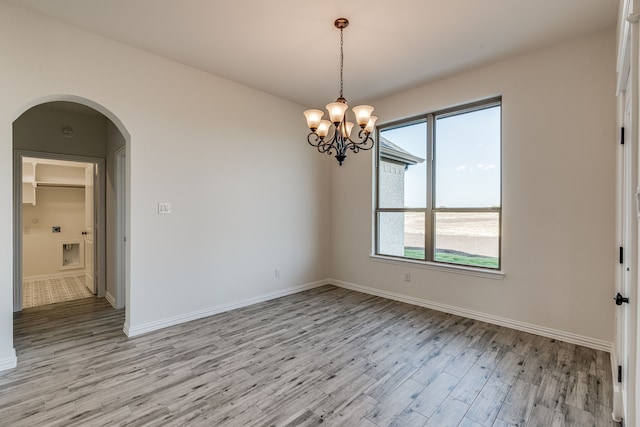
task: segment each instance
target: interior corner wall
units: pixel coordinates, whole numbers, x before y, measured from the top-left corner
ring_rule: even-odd
[[[81,30],[4,2],[0,2],[0,76],[0,209],[0,236],[12,236],[12,122],[35,100],[67,95],[89,99],[113,114],[123,124],[130,137],[127,148],[130,207],[128,327],[141,330],[238,303],[294,290],[329,277],[329,188],[324,184],[330,180],[327,156],[318,156],[304,141],[307,129],[299,114],[303,107],[273,96]],[[12,358],[12,240],[0,239],[0,361]],[[172,204],[171,214],[158,214],[158,202]]]
[[[513,58],[372,102],[382,123],[501,95],[503,124],[502,163],[502,268],[506,277],[498,280],[420,268],[408,263],[382,263],[371,260],[372,246],[373,166],[370,156],[352,156],[347,167],[332,168],[332,277],[341,281],[419,300],[571,334],[602,343],[613,343],[613,308],[615,253],[615,173],[616,140],[615,55],[616,49],[615,30],[607,31]],[[411,272],[412,283],[404,282],[404,272]]]

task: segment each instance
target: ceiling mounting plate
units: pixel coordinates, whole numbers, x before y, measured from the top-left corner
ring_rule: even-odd
[[[334,25],[337,28],[342,30],[343,29],[347,27],[348,27],[349,23],[348,19],[344,18],[339,18],[335,20]]]

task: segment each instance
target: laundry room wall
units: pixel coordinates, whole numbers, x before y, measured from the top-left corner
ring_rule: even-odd
[[[63,241],[83,241],[84,217],[85,202],[83,188],[53,187],[38,187],[37,192],[36,205],[23,204],[23,278],[26,279],[64,275],[84,272],[83,264],[78,268],[60,269],[59,256]],[[60,227],[60,232],[53,232],[51,227]]]

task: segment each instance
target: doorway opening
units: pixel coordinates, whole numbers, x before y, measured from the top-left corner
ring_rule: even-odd
[[[85,295],[105,297],[113,307],[126,309],[127,279],[125,245],[128,203],[125,176],[126,172],[125,155],[128,138],[121,123],[103,108],[86,99],[61,95],[61,100],[37,103],[23,112],[13,123],[14,176],[14,311],[19,311],[35,302],[43,302],[33,292],[47,292],[51,298],[51,291],[40,289],[33,290],[33,286],[62,285],[68,290],[69,286]],[[27,284],[30,280],[31,302],[25,303]]]
[[[94,189],[96,185],[96,172],[99,168],[99,162],[84,162],[22,156],[21,162],[22,170],[22,308],[27,308],[94,296],[98,293],[94,268],[96,259],[93,228],[95,209]]]

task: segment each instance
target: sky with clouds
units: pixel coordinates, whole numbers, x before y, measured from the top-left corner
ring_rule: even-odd
[[[501,128],[500,107],[493,107],[466,113],[436,119],[435,172],[435,206],[452,208],[459,207],[479,208],[500,206],[501,170],[501,151],[500,136]],[[413,154],[426,159],[426,122],[382,131],[381,135]],[[426,177],[427,161],[410,167],[405,173],[405,207],[414,208],[425,208],[427,182]]]

